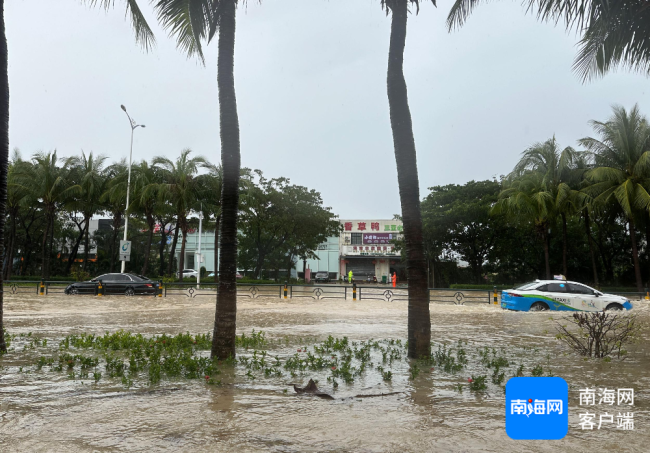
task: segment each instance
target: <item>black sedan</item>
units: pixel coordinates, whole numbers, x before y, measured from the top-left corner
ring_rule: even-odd
[[[65,290],[65,294],[73,295],[76,294],[95,294],[100,280],[104,289],[104,294],[122,294],[128,296],[132,296],[137,294],[150,295],[155,295],[157,292],[157,283],[151,280],[146,277],[128,273],[108,273],[95,278],[89,281],[70,284]]]

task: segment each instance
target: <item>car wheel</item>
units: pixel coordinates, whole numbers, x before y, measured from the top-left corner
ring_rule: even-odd
[[[67,294],[70,295],[75,295],[79,294],[79,292],[78,288],[74,287],[72,287],[68,289]]]
[[[545,311],[549,310],[549,306],[542,302],[536,302],[530,307],[530,311]]]
[[[621,311],[623,310],[623,306],[617,303],[611,303],[613,304],[609,304],[605,309],[605,311]]]
[[[128,287],[125,291],[125,295],[128,296],[134,296],[135,294],[135,292],[133,288],[132,287]]]

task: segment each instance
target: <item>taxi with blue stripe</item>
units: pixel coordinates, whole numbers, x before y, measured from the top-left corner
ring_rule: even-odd
[[[603,293],[586,285],[574,281],[542,280],[537,280],[502,292],[501,307],[505,309],[520,311],[544,311],[548,310],[565,311],[592,311],[629,310],[634,307],[626,297]]]

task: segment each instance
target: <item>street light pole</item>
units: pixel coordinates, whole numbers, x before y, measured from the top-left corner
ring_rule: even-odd
[[[125,113],[128,117],[131,128],[131,138],[129,160],[128,172],[127,185],[127,191],[125,213],[125,223],[123,240],[126,241],[127,239],[128,223],[128,211],[130,195],[131,168],[134,130],[138,127],[143,127],[144,129],[145,125],[136,124],[135,120],[132,119],[128,113],[124,105],[121,105],[121,108]],[[125,273],[125,265],[126,261],[122,260],[121,269],[121,273]]]

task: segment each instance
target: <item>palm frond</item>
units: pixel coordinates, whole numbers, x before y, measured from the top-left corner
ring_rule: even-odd
[[[204,56],[202,48],[202,41],[207,40],[214,16],[213,15],[213,3],[219,4],[224,0],[159,0],[155,5],[159,22],[168,33],[176,39],[177,47],[190,57],[196,55],[204,62]]]
[[[136,0],[125,0],[126,8],[125,14],[130,17],[131,25],[135,33],[136,42],[144,47],[145,51],[151,50],[156,45],[155,37],[142,12]],[[98,6],[104,10],[108,10],[114,7],[115,0],[85,0],[88,5],[92,7]]]

